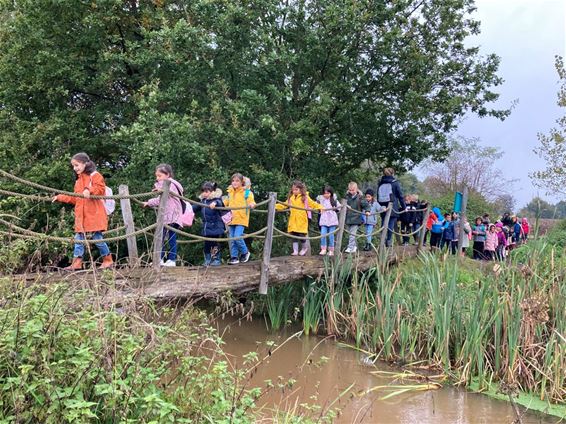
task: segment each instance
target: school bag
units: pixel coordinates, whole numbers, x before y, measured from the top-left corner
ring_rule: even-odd
[[[381,184],[378,188],[378,202],[381,203],[387,203],[391,201],[391,199],[393,192],[392,183],[396,181],[397,180],[394,180],[390,183],[385,183]]]
[[[115,210],[116,204],[115,199],[107,198],[109,199],[103,199],[102,198],[105,209],[107,215],[111,215]],[[113,196],[113,192],[111,188],[106,185],[105,186],[105,196]],[[90,179],[89,188],[92,188],[92,176],[99,172],[95,171],[91,174],[90,175]]]
[[[181,198],[177,198],[181,205],[181,210],[182,212],[179,221],[181,227],[189,227],[193,225],[194,219],[194,212],[191,205],[187,202]],[[181,187],[174,183],[173,183],[177,189],[180,196],[184,195]]]

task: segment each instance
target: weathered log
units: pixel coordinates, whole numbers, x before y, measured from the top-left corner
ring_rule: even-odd
[[[234,266],[225,265],[216,267],[180,267],[162,268],[160,272],[152,268],[126,268],[103,272],[90,270],[70,273],[61,272],[38,274],[28,274],[19,276],[29,282],[49,283],[65,280],[75,283],[98,281],[113,287],[107,294],[113,303],[140,298],[159,300],[168,300],[188,298],[215,297],[227,292],[240,294],[255,290],[259,287],[261,272],[261,261],[254,261]],[[324,274],[325,268],[332,266],[330,257],[310,256],[287,256],[270,259],[269,278],[270,286],[301,280],[307,276],[317,278]],[[374,252],[361,252],[353,255],[344,255],[342,263],[352,267],[356,271],[361,272],[379,264]],[[388,264],[395,263],[405,257],[413,257],[417,254],[415,246],[391,248],[387,259]]]

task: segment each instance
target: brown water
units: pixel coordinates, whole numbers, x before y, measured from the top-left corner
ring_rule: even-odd
[[[326,409],[334,401],[333,408],[339,408],[341,412],[334,423],[512,423],[515,417],[512,407],[508,402],[495,400],[486,396],[451,387],[421,392],[412,392],[392,397],[388,400],[379,400],[388,393],[383,391],[362,395],[366,391],[376,386],[392,384],[392,378],[370,374],[377,370],[394,372],[399,370],[382,363],[375,367],[364,365],[360,362],[364,355],[354,350],[340,346],[334,340],[313,336],[294,337],[285,342],[294,332],[289,330],[271,334],[266,329],[265,323],[258,319],[252,322],[224,321],[218,324],[226,344],[224,348],[234,367],[243,367],[242,356],[249,352],[258,352],[260,358],[269,357],[258,367],[247,387],[266,387],[265,380],[271,381],[295,379],[297,383],[290,389],[272,389],[260,398],[257,404],[268,409],[291,410],[301,413],[308,412],[299,406],[302,402],[319,405]],[[560,419],[533,412],[526,412],[520,407],[523,423],[556,423]],[[278,345],[285,344],[269,356],[268,340]],[[343,391],[353,383],[354,387],[348,395],[336,400]],[[329,358],[321,365],[321,357]]]

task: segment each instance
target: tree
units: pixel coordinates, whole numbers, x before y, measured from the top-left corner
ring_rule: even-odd
[[[548,194],[554,194],[559,193],[566,194],[566,115],[556,121],[558,128],[552,128],[547,136],[539,132],[538,137],[540,146],[533,151],[546,161],[547,165],[546,169],[535,172],[530,175],[536,185],[545,189]],[[555,65],[561,84],[558,94],[558,100],[557,104],[561,107],[566,107],[566,70],[562,57],[556,55]]]
[[[495,212],[501,215],[507,212],[511,212],[511,213],[515,211],[516,201],[514,197],[508,193],[497,196],[493,203],[493,205]]]
[[[60,187],[68,172],[69,154],[85,149],[101,167],[106,176],[130,184],[132,191],[149,187],[152,176],[151,167],[162,161],[170,162],[190,194],[205,178],[227,183],[229,172],[240,171],[252,176],[256,189],[286,191],[289,179],[298,177],[318,186],[327,180],[340,187],[359,169],[363,160],[392,165],[401,170],[412,167],[428,157],[442,159],[448,152],[447,136],[467,112],[504,119],[510,112],[489,107],[499,96],[491,90],[502,82],[497,75],[499,60],[495,55],[481,56],[477,48],[464,45],[465,37],[479,32],[479,23],[469,17],[475,6],[472,0],[406,0],[391,2],[368,0],[346,3],[336,0],[291,1],[253,0],[244,4],[232,1],[66,0],[40,2],[24,0],[0,3],[0,105],[0,166],[36,181]]]
[[[477,138],[468,139],[461,137],[451,141],[451,152],[443,162],[437,162],[430,160],[423,167],[427,176],[423,182],[427,192],[434,197],[438,197],[458,191],[462,191],[466,185],[471,192],[477,193],[489,201],[495,201],[505,196],[506,205],[514,204],[513,196],[508,192],[513,181],[504,179],[501,170],[494,165],[494,161],[501,158],[503,154],[499,148],[481,146]]]
[[[538,218],[550,219],[557,218],[557,211],[555,206],[546,201],[539,197],[535,197],[518,213],[522,216],[527,216],[531,217]]]

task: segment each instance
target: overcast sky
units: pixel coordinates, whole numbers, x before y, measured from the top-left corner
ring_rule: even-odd
[[[555,120],[566,112],[557,106],[558,78],[554,65],[555,55],[566,56],[566,0],[476,0],[477,10],[475,18],[481,22],[481,35],[467,40],[470,44],[479,45],[482,53],[496,53],[501,59],[499,75],[506,81],[497,90],[501,95],[496,105],[507,108],[515,100],[519,101],[508,119],[502,122],[493,118],[468,117],[459,128],[457,134],[467,137],[479,137],[483,145],[497,146],[505,152],[503,159],[497,162],[508,179],[516,179],[514,195],[517,200],[517,210],[525,205],[537,193],[553,202],[561,200],[553,196],[545,196],[544,191],[533,186],[528,174],[533,171],[544,168],[545,163],[532,151],[538,144],[537,133],[548,133],[549,129],[556,126]]]

